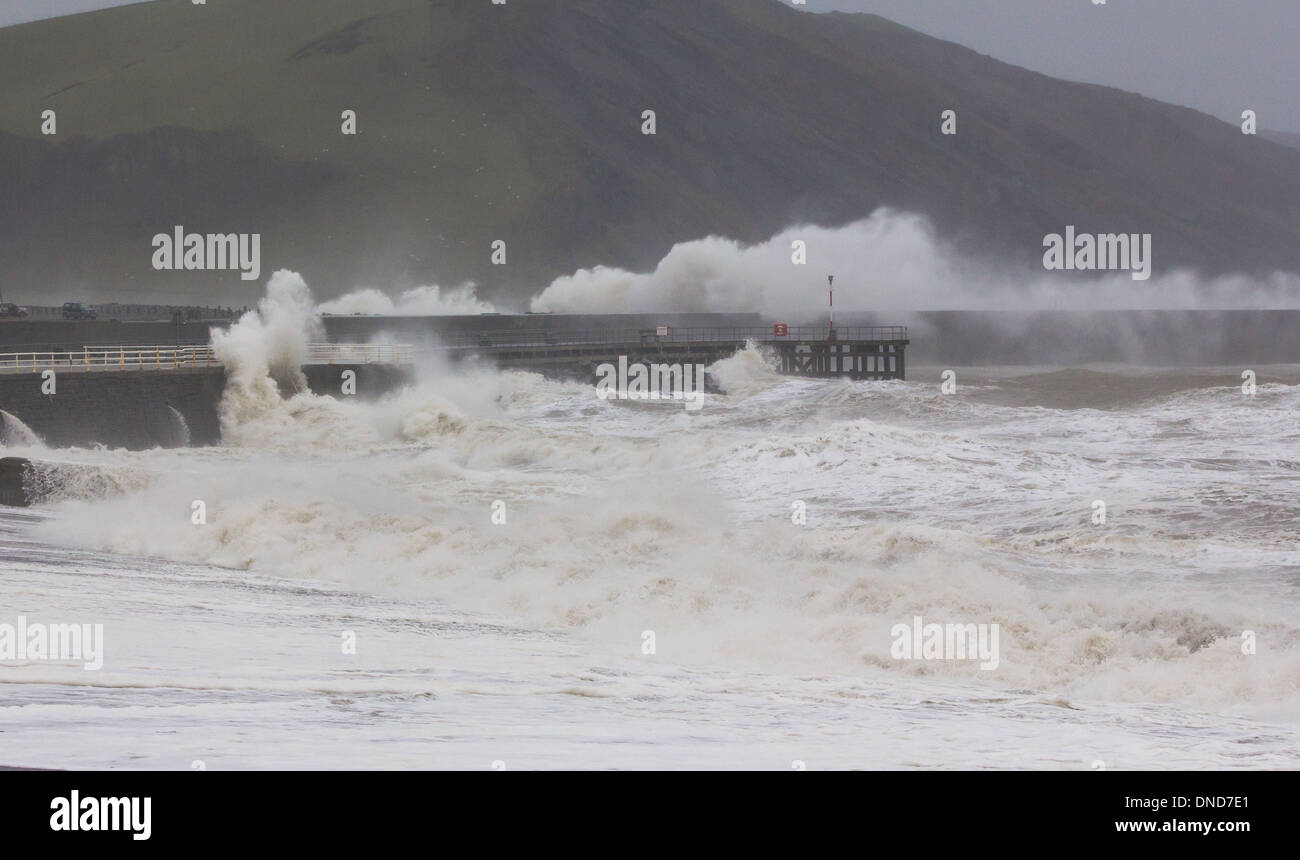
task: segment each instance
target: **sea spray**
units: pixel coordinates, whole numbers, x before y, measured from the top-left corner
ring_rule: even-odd
[[[927,310],[1001,310],[1255,308],[1295,307],[1300,298],[1300,273],[1278,272],[1266,275],[1232,274],[1211,278],[1189,270],[1163,271],[1136,286],[1127,271],[1065,279],[1040,267],[1022,268],[966,255],[942,239],[925,216],[883,208],[860,220],[840,227],[792,226],[766,240],[750,245],[714,235],[676,244],[650,272],[634,272],[610,266],[597,266],[557,278],[531,300],[531,311],[563,313],[631,313],[756,311],[790,323],[810,321],[825,311],[825,274],[835,274],[836,309],[893,313]],[[816,267],[792,264],[792,245],[797,241],[816,251]]]
[[[314,303],[308,286],[298,273],[281,270],[273,274],[267,286],[267,294],[256,307],[227,330],[213,330],[212,343],[216,357],[226,368],[226,383],[220,407],[220,421],[223,441],[238,444],[250,434],[259,435],[290,428],[294,422],[284,404],[285,398],[309,390],[302,369],[312,339],[321,339],[319,321],[314,312]]]
[[[7,447],[16,447],[45,448],[43,440],[21,420],[7,411],[0,410],[0,445]]]
[[[178,447],[187,447],[191,444],[192,436],[188,423],[182,413],[174,407],[169,404],[167,408],[172,416],[174,444]]]
[[[743,348],[730,357],[720,360],[709,366],[708,371],[710,376],[724,393],[734,399],[744,398],[786,383],[788,379],[777,373],[775,353],[771,350],[750,339]]]
[[[480,300],[476,294],[477,286],[470,283],[455,288],[444,289],[437,285],[421,286],[403,291],[396,301],[380,290],[372,288],[361,289],[333,300],[322,303],[317,309],[319,313],[341,315],[365,314],[376,315],[473,315],[496,312],[496,308],[491,303]]]
[[[224,445],[262,450],[300,451],[309,450],[357,451],[383,445],[436,440],[465,433],[463,444],[491,448],[486,440],[496,434],[490,422],[501,410],[495,399],[503,393],[515,398],[527,383],[506,385],[506,380],[541,380],[533,374],[498,374],[495,369],[468,362],[453,370],[431,353],[422,358],[417,385],[393,391],[371,403],[309,391],[301,367],[312,341],[324,338],[308,284],[296,273],[281,270],[272,276],[265,299],[228,330],[213,333],[213,349],[226,368],[227,380],[219,411]],[[404,299],[413,303],[430,295],[409,290]],[[449,401],[448,392],[454,393],[461,406]]]

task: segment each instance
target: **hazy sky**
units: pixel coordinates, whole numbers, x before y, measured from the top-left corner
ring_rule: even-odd
[[[123,5],[137,0],[0,0],[0,26],[38,19],[82,12],[118,5]],[[211,0],[215,3],[221,0]]]
[[[1198,109],[1234,123],[1247,106],[1258,113],[1261,127],[1300,132],[1300,0],[1107,0],[1106,5],[1094,5],[1093,0],[808,0],[809,11],[836,9],[873,12],[935,36],[954,41],[1003,60],[1057,77],[1107,84]],[[135,0],[0,0],[0,25],[122,4]]]

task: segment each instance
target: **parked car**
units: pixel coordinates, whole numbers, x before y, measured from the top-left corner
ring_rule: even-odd
[[[65,302],[62,307],[62,318],[65,320],[93,320],[97,318],[97,314],[94,308],[79,302]]]
[[[24,318],[28,316],[28,312],[27,308],[19,306],[13,303],[0,303],[0,317],[11,318]]]

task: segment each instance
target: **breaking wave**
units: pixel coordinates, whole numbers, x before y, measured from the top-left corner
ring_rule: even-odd
[[[21,420],[7,411],[0,410],[0,447],[19,448],[32,448],[39,449],[44,447],[44,441]]]
[[[1300,307],[1300,273],[1278,272],[1264,278],[1239,275],[1206,278],[1191,270],[1161,270],[1158,265],[1154,275],[1137,289],[1128,272],[1104,273],[1090,279],[1064,279],[1055,273],[1010,268],[968,258],[939,237],[925,216],[883,208],[862,220],[841,227],[793,226],[763,242],[748,245],[716,235],[675,245],[651,272],[632,272],[609,266],[597,266],[558,278],[531,300],[531,311],[560,313],[715,312],[758,311],[776,318],[808,319],[811,295],[822,297],[827,273],[840,273],[835,282],[836,307],[851,311],[996,310],[1255,308]],[[795,265],[795,242],[802,242],[807,265]]]

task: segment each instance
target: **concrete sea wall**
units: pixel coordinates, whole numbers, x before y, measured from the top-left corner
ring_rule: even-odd
[[[17,419],[51,447],[90,447],[96,445],[137,450],[159,447],[206,446],[220,443],[219,406],[226,382],[223,367],[169,370],[66,372],[55,376],[55,394],[43,394],[41,374],[25,373],[0,376],[0,410]],[[373,400],[411,380],[409,369],[378,365],[313,365],[302,368],[312,391],[337,397],[350,396],[343,392],[345,371],[355,373],[355,396],[360,399]],[[14,441],[19,430],[7,416],[0,414],[0,441]]]
[[[90,447],[98,444],[114,448],[140,449],[214,444],[220,440],[218,408],[225,381],[224,368],[201,369],[83,372],[58,373],[54,379],[55,393],[43,394],[41,374],[28,373],[0,376],[0,409],[20,420],[48,445],[59,447]]]

